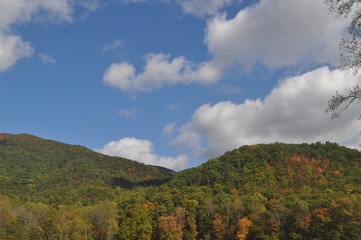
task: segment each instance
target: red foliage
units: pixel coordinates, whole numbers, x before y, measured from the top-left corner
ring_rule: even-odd
[[[325,172],[332,172],[329,167],[331,163],[330,159],[324,158],[320,159],[310,158],[305,157],[302,155],[300,156],[295,154],[295,155],[287,160],[288,164],[287,169],[294,182],[300,179],[305,178],[309,184],[323,184],[325,181]]]
[[[268,229],[270,232],[272,236],[279,236],[280,232],[280,222],[277,220],[273,218],[272,217],[269,221],[269,225]]]
[[[300,227],[304,229],[308,229],[308,227],[309,227],[312,220],[312,216],[311,214],[307,214],[299,223]]]
[[[160,234],[160,239],[165,240],[181,240],[183,235],[182,228],[182,226],[176,221],[177,217],[173,216],[160,216],[158,220],[159,224],[158,227]]]
[[[225,217],[218,213],[214,215],[214,218],[212,222],[213,224],[213,229],[216,234],[217,238],[222,240],[225,234],[226,227],[225,226]]]
[[[316,214],[316,217],[323,221],[327,221],[329,217],[330,209],[328,208],[320,208],[322,209],[317,209],[315,210]]]

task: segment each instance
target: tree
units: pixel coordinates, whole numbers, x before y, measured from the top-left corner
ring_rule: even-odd
[[[250,227],[252,223],[251,222],[247,217],[240,219],[238,223],[238,229],[236,237],[237,240],[245,240],[249,231],[249,227]]]
[[[151,207],[147,204],[132,204],[129,209],[125,212],[126,216],[120,223],[120,229],[121,239],[132,240],[150,240],[152,235],[153,229],[152,230],[151,218],[149,212]]]
[[[361,15],[360,0],[323,0],[329,7],[332,12],[336,12],[340,16],[348,17],[351,13],[351,22],[348,28],[348,37],[343,38],[341,42],[340,47],[343,52],[341,55],[341,61],[343,70],[353,70],[356,75],[361,66]],[[332,118],[340,117],[341,113],[351,105],[352,103],[361,101],[361,90],[360,86],[356,85],[352,88],[347,89],[342,93],[336,92],[336,94],[329,100],[327,108],[325,109],[326,113],[331,113]]]
[[[182,227],[183,229],[183,227],[181,223],[177,222],[177,216],[162,216],[158,218],[159,226],[158,224],[159,235],[159,239],[164,240],[181,240],[183,235]]]

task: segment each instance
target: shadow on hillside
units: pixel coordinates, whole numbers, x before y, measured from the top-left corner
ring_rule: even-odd
[[[123,178],[115,178],[112,183],[113,187],[117,187],[118,186],[122,188],[132,189],[133,188],[138,187],[142,187],[159,186],[168,182],[172,179],[170,178],[162,179],[158,179],[146,180],[138,182],[132,182]]]

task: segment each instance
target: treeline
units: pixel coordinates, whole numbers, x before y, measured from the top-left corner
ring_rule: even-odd
[[[74,199],[68,204],[46,204],[35,201],[31,202],[5,196],[0,197],[0,239],[89,239],[170,240],[215,239],[230,240],[253,239],[361,239],[361,155],[359,151],[341,147],[334,143],[298,144],[276,144],[245,146],[227,153],[198,167],[180,172],[169,182],[160,186],[127,188],[115,187],[100,191],[89,191],[92,201],[84,201],[84,198]]]
[[[138,189],[131,191],[125,191],[120,194],[117,201],[104,201],[91,206],[64,205],[52,206],[41,203],[22,203],[4,196],[0,197],[0,239],[75,239],[140,239],[145,240],[217,239],[346,239],[361,239],[361,203],[360,194],[353,193],[353,188],[343,193],[336,193],[331,190],[326,190],[322,192],[315,192],[310,188],[305,187],[297,194],[291,195],[282,193],[277,197],[268,199],[260,193],[239,196],[236,191],[232,194],[221,192],[212,197],[200,189],[187,188],[182,191],[166,187],[160,189]]]

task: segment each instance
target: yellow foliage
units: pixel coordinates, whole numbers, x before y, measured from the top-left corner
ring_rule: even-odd
[[[239,240],[245,240],[249,232],[249,228],[251,225],[252,224],[250,220],[246,217],[241,219],[240,219],[238,223],[238,230],[236,235],[236,239]]]

